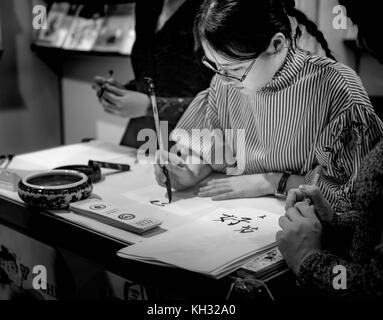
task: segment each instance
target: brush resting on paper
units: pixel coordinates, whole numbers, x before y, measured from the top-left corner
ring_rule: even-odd
[[[164,146],[161,134],[159,117],[156,99],[155,91],[155,87],[152,79],[148,77],[144,78],[147,82],[149,90],[149,95],[150,95],[153,112],[153,114],[156,130],[159,148],[161,151],[165,151]],[[172,192],[170,179],[169,174],[167,169],[164,165],[162,166],[161,167],[163,172],[166,178],[166,186],[169,202],[170,204],[172,200]]]

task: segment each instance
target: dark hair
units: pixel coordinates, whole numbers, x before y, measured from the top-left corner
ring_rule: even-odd
[[[195,21],[194,33],[197,47],[201,46],[201,41],[206,40],[213,49],[224,56],[229,59],[242,60],[248,60],[256,58],[259,54],[267,49],[273,36],[277,33],[282,33],[288,39],[292,41],[296,41],[302,33],[298,27],[294,39],[292,37],[292,30],[289,16],[296,18],[298,23],[305,26],[307,31],[316,38],[326,52],[327,56],[335,60],[321,31],[319,31],[315,23],[309,20],[305,14],[295,8],[295,0],[205,0],[200,9]]]
[[[325,38],[323,33],[319,30],[316,24],[312,21],[301,11],[295,8],[295,0],[283,0],[286,12],[289,16],[294,17],[297,21],[299,25],[305,26],[307,32],[311,34],[318,42],[326,53],[326,56],[334,60],[336,60],[331,51]],[[300,31],[299,26],[297,32],[298,37],[300,35]]]

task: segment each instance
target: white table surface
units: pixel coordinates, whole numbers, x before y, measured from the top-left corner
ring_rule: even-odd
[[[201,213],[210,211],[216,208],[238,209],[242,207],[258,209],[284,215],[284,202],[272,197],[253,199],[241,199],[216,202],[206,199],[199,199],[191,192],[181,193],[179,204],[175,201],[174,205],[170,211],[153,205],[145,201],[145,192],[152,193],[166,193],[166,190],[158,186],[155,181],[153,165],[149,163],[136,163],[136,150],[99,141],[92,141],[87,143],[83,143],[59,147],[21,155],[15,157],[9,167],[10,171],[16,172],[22,176],[33,171],[52,169],[59,166],[77,164],[87,164],[89,159],[122,163],[127,163],[131,165],[131,171],[125,172],[114,172],[113,170],[103,169],[104,178],[101,182],[94,184],[93,195],[116,205],[127,209],[133,213],[157,218],[163,220],[162,229],[169,230],[176,228],[196,219]],[[156,236],[156,232],[141,236],[102,223],[66,210],[51,210],[50,213],[64,220],[82,227],[102,234],[127,244],[143,241],[147,238]],[[23,204],[16,192],[0,189],[0,195],[8,200]],[[186,199],[181,199],[186,195]]]

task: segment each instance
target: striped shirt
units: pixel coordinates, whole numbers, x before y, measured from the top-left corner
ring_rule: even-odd
[[[197,95],[172,133],[172,139],[178,142],[178,146],[187,146],[204,159],[212,159],[213,148],[221,145],[230,149],[236,160],[234,164],[210,162],[214,170],[231,174],[250,174],[280,172],[289,172],[304,176],[307,184],[312,184],[315,179],[317,185],[337,211],[342,212],[350,203],[354,182],[362,159],[376,144],[383,136],[383,125],[374,112],[367,94],[359,78],[352,69],[325,57],[316,56],[292,46],[289,50],[284,64],[269,83],[261,89],[250,93],[246,93],[225,82],[218,76],[214,77],[209,88]],[[214,141],[215,145],[210,147],[189,139],[192,129],[217,129],[223,132],[223,141]],[[237,141],[225,138],[225,129],[244,130],[245,134],[238,135]],[[314,178],[318,168],[322,168],[319,180]]]

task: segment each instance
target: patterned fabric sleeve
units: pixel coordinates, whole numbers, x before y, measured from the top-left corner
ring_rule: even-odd
[[[297,284],[302,287],[313,289],[318,289],[323,293],[335,297],[348,298],[383,297],[383,246],[381,245],[376,248],[374,257],[365,264],[361,264],[351,263],[335,255],[328,252],[315,253],[306,258],[301,265],[299,270]],[[345,268],[346,272],[346,288],[342,289],[337,289],[337,276],[340,272],[333,268],[337,266],[341,266]]]
[[[316,146],[316,158],[319,165],[305,174],[306,183],[311,184],[314,182],[318,168],[324,168],[320,175],[320,179],[316,181],[318,186],[331,204],[336,212],[343,212],[349,209],[354,189],[354,185],[359,168],[363,159],[368,153],[383,136],[383,126],[381,122],[374,112],[371,106],[365,105],[355,105],[348,108],[329,123],[321,134]]]
[[[322,240],[322,244],[324,248],[330,248],[334,252],[344,253],[349,251],[356,231],[357,225],[360,222],[361,214],[355,211],[351,211],[343,214],[335,214],[332,223],[322,223],[323,229],[324,234]]]

